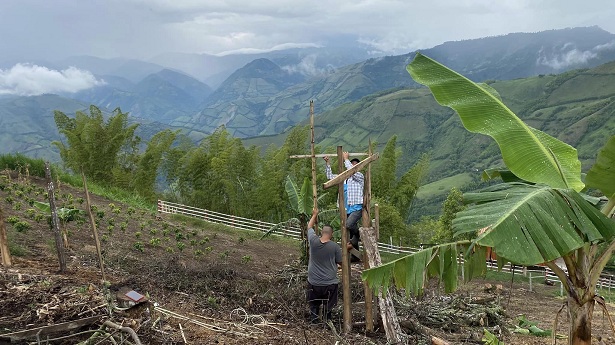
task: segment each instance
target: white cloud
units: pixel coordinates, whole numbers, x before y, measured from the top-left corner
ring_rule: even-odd
[[[295,65],[289,65],[280,67],[287,72],[291,74],[297,73],[305,76],[310,77],[325,75],[330,73],[334,71],[334,67],[321,68],[317,66],[316,62],[317,58],[317,54],[311,54],[304,57],[299,63]]]
[[[72,93],[106,83],[102,80],[97,80],[91,72],[71,67],[60,71],[48,69],[47,67],[35,65],[18,63],[11,68],[4,70],[0,69],[0,94],[8,94],[26,96],[38,95],[48,93],[52,93],[65,92]]]
[[[213,55],[222,56],[238,54],[258,54],[282,50],[298,48],[320,48],[323,46],[315,43],[282,43],[274,46],[270,48],[243,48],[221,52]]]
[[[611,41],[611,42],[599,45],[587,50],[579,50],[571,43],[567,43],[560,49],[562,53],[557,54],[550,56],[542,50],[539,52],[539,56],[537,60],[537,65],[545,65],[557,70],[566,68],[570,66],[576,66],[585,64],[590,60],[597,58],[599,52],[606,50],[611,50],[615,49],[615,41]],[[567,51],[565,50],[569,48],[573,48]]]

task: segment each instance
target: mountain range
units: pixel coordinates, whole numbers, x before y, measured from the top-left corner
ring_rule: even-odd
[[[208,98],[208,108],[189,119],[181,118],[173,124],[183,127],[210,130],[223,124],[233,134],[239,137],[276,134],[294,125],[307,117],[309,100],[315,100],[317,113],[321,113],[346,103],[356,101],[367,95],[397,87],[418,87],[405,72],[405,66],[414,58],[415,52],[403,55],[374,58],[342,67],[330,73],[298,83],[264,99],[263,95],[251,93],[250,87],[262,83],[265,78],[269,84],[273,79],[283,84],[287,76],[279,74],[279,68],[270,63],[269,74],[265,69],[253,74],[245,71],[250,65],[245,66],[240,77],[233,75],[223,85],[226,90],[234,89],[235,99],[215,93]],[[542,74],[560,73],[575,68],[593,67],[615,59],[615,36],[597,27],[589,27],[530,33],[518,33],[502,36],[456,42],[449,42],[421,52],[477,81],[493,79],[504,80],[527,77]],[[259,126],[248,126],[256,122]]]
[[[60,138],[53,120],[53,109],[70,114],[94,104],[109,111],[118,107],[131,113],[131,121],[142,123],[139,134],[145,139],[161,128],[180,128],[196,142],[222,125],[231,133],[250,145],[282,144],[287,129],[298,124],[306,125],[309,100],[315,100],[317,143],[324,148],[342,145],[351,149],[364,149],[369,138],[382,145],[393,135],[397,135],[405,168],[411,166],[421,153],[430,153],[432,165],[428,183],[419,193],[420,199],[442,198],[452,186],[469,186],[478,183],[480,170],[500,164],[497,146],[488,138],[467,133],[451,110],[439,106],[427,90],[418,86],[404,69],[416,52],[396,56],[376,57],[354,62],[362,53],[353,50],[344,55],[338,51],[315,47],[249,55],[216,57],[184,54],[159,56],[151,61],[78,57],[55,63],[57,68],[64,68],[70,64],[89,71],[105,83],[76,93],[33,96],[0,96],[0,152],[17,152],[58,160],[58,154],[49,143]],[[590,27],[517,34],[448,43],[420,51],[476,81],[485,81],[498,91],[507,105],[528,123],[577,147],[585,169],[592,163],[596,151],[615,130],[615,63],[615,36],[597,27]],[[229,75],[214,89],[202,81],[219,73]],[[205,69],[210,59],[221,65],[196,77],[187,73]],[[181,60],[194,60],[187,68],[181,69]],[[436,204],[424,203],[428,209]]]

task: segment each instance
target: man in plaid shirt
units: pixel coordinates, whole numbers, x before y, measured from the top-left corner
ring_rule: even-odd
[[[344,197],[347,216],[346,227],[349,231],[350,237],[350,241],[353,247],[358,250],[359,237],[360,239],[358,222],[362,215],[364,184],[364,175],[360,172],[356,172],[344,181]],[[348,170],[360,162],[356,157],[349,161],[349,152],[343,152],[344,165]],[[329,157],[327,156],[323,157],[326,163],[325,173],[328,179],[331,179],[337,176],[333,174],[329,162]],[[353,260],[360,259],[353,256]]]

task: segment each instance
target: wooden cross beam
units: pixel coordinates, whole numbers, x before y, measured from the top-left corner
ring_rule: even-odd
[[[291,158],[296,159],[305,158],[310,158],[313,156],[311,155],[292,155],[288,157]],[[370,154],[366,153],[349,153],[350,158],[351,157],[356,157],[367,156]],[[312,155],[316,158],[321,158],[333,155],[331,154],[314,154],[316,155]]]
[[[337,176],[323,184],[324,189],[327,189],[333,186],[337,185],[341,183],[355,173],[363,168],[371,162],[377,160],[379,157],[378,153],[375,153],[358,163],[353,167],[338,174]]]

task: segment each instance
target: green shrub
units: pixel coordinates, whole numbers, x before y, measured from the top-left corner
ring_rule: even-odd
[[[6,218],[6,222],[13,225],[20,221],[19,217],[15,216],[10,216]]]
[[[28,222],[24,221],[20,221],[14,224],[13,225],[16,231],[21,232],[23,232],[31,228],[31,226]]]
[[[142,242],[138,241],[134,243],[133,246],[135,249],[141,252],[144,252],[144,246]]]

